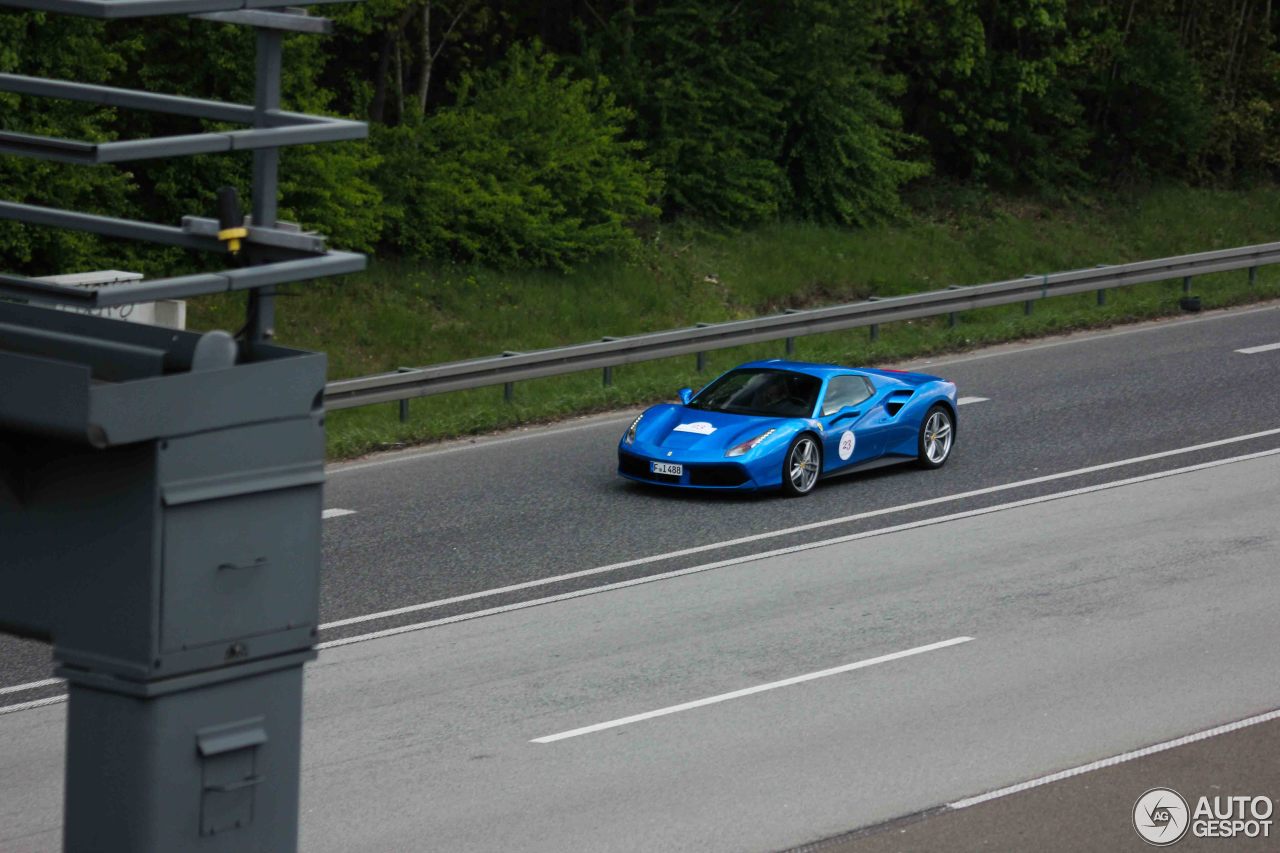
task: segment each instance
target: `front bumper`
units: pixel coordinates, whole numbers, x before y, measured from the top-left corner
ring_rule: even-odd
[[[695,489],[738,490],[748,491],[760,488],[745,465],[737,462],[713,462],[662,457],[652,457],[619,448],[618,454],[618,475],[639,482]],[[651,473],[650,462],[680,463],[684,469],[681,475],[677,476]]]

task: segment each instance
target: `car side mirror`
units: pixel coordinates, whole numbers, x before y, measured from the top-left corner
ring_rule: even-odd
[[[693,392],[691,388],[686,387],[678,390],[678,396],[682,404],[688,404],[693,397]]]

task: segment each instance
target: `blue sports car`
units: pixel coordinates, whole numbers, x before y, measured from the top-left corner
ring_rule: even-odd
[[[950,381],[924,374],[774,360],[746,363],[718,377],[695,395],[689,388],[679,390],[680,404],[661,404],[647,409],[628,427],[618,446],[618,473],[627,479],[691,489],[751,490],[780,488],[785,494],[797,496],[809,493],[821,478],[912,459],[925,468],[940,468],[950,456],[956,437],[956,385]]]

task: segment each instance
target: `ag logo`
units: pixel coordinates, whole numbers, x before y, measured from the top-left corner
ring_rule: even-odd
[[[841,460],[848,460],[852,455],[855,445],[854,432],[846,430],[841,437],[838,448],[838,453]]]
[[[1135,803],[1133,814],[1134,827],[1144,841],[1156,846],[1168,846],[1180,840],[1188,829],[1190,815],[1185,799],[1172,789],[1158,787],[1147,790]]]

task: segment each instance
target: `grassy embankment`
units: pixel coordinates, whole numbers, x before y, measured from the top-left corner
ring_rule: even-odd
[[[1061,207],[1010,201],[985,201],[947,210],[920,209],[908,223],[855,232],[804,224],[782,224],[731,235],[698,233],[670,227],[652,237],[638,259],[593,264],[570,273],[505,273],[466,267],[424,268],[378,261],[363,275],[295,287],[279,301],[280,339],[286,344],[329,351],[331,378],[558,345],[777,312],[786,307],[811,307],[1108,263],[1118,263],[1275,240],[1280,219],[1280,193],[1265,188],[1246,192],[1168,189],[1104,203]],[[415,399],[408,423],[400,423],[395,403],[333,413],[327,421],[330,457],[345,458],[376,450],[671,398],[680,385],[696,387],[742,360],[783,355],[783,342],[709,352],[705,374],[696,373],[693,355],[615,368],[613,386],[603,388],[600,370],[516,384],[514,402],[505,403],[501,386]],[[1111,291],[1105,307],[1096,307],[1094,293],[1045,300],[1027,317],[1019,304],[964,313],[953,330],[940,318],[887,325],[873,344],[865,328],[797,339],[796,359],[869,365],[1038,335],[1179,313],[1180,280]],[[1192,289],[1209,308],[1280,296],[1280,270],[1263,267],[1252,290],[1243,271],[1196,278]],[[197,299],[190,307],[191,328],[236,327],[243,309],[236,298]]]

